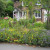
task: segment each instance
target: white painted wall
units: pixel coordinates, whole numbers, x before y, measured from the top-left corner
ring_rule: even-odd
[[[44,10],[44,22],[46,22],[47,18],[47,12],[48,11]]]
[[[13,18],[15,17],[19,21],[20,19],[26,19],[26,11],[24,15],[24,11],[21,12],[16,10],[13,11]],[[14,15],[16,15],[14,16]],[[16,13],[15,12],[16,12]],[[15,14],[14,13],[15,13]]]
[[[21,14],[19,11],[16,13],[15,14],[15,18],[18,20],[20,20]]]
[[[22,6],[24,6],[23,0],[22,2]]]

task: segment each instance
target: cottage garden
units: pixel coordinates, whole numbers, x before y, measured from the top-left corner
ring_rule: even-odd
[[[8,43],[19,43],[19,44],[38,45],[38,46],[43,46],[44,47],[44,46],[50,46],[50,35],[49,34],[50,34],[50,32],[48,33],[48,30],[47,30],[48,28],[47,26],[46,23],[44,23],[40,21],[39,22],[36,22],[36,20],[34,16],[32,18],[21,19],[18,21],[15,18],[13,19],[13,18],[11,18],[12,15],[14,14],[11,13],[13,12],[14,8],[13,8],[13,2],[12,1],[11,2],[7,2],[5,3],[5,1],[4,0],[2,1],[2,0],[0,0],[0,8],[1,10],[0,10],[0,42],[8,42]],[[10,17],[9,17],[6,15],[8,13],[8,14]],[[7,7],[5,8],[5,6]],[[4,3],[3,2],[4,1]],[[50,29],[50,27],[49,28]],[[31,0],[30,1],[31,1]],[[5,5],[4,5],[5,4]],[[5,8],[5,9],[4,8]],[[11,8],[11,9],[10,8]],[[50,26],[50,25],[49,25]]]
[[[50,46],[49,41],[50,43],[50,40],[48,39],[50,36],[48,35],[47,34],[47,29],[45,29],[44,24],[41,22],[34,22],[33,24],[32,20],[33,22],[33,18],[31,21],[31,19],[27,20],[29,19],[23,19],[18,21],[15,19],[13,19],[10,17],[7,19],[8,18],[0,19],[0,42],[4,42],[15,43],[25,44],[34,45],[46,46]]]

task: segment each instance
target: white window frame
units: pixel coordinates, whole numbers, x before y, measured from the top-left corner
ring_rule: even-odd
[[[42,4],[36,3],[36,5],[40,5]]]
[[[40,12],[40,17],[38,15],[38,12],[36,17],[36,13],[34,13],[35,17],[36,18],[41,18],[41,9]]]
[[[36,4],[37,5],[41,5],[41,3],[37,3],[41,1],[41,0],[40,1],[38,0]]]

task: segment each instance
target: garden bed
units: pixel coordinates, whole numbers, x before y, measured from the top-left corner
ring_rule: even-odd
[[[14,43],[12,42],[17,43],[26,44],[33,45],[46,46],[50,46],[50,35],[47,35],[47,30],[43,27],[43,23],[41,22],[35,22],[34,24],[29,22],[29,20],[18,21],[15,19],[10,18],[8,19],[5,20],[5,19],[0,20],[0,28],[1,26],[0,30],[3,30],[1,31],[0,32],[0,42],[5,42]],[[14,22],[15,22],[15,23],[14,24]]]

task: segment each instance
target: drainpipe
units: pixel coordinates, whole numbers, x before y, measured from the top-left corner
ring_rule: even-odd
[[[19,22],[20,16],[19,15],[19,11],[18,10],[18,15],[17,19]]]
[[[14,18],[14,10],[13,12],[13,20]]]
[[[24,14],[24,13],[22,10],[22,18]]]

